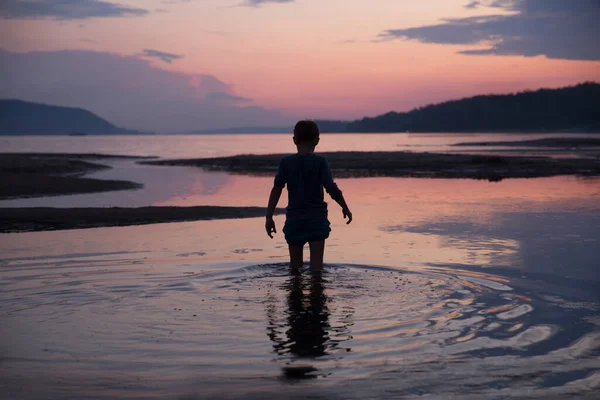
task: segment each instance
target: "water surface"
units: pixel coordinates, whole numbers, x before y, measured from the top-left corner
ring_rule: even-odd
[[[9,398],[262,398],[275,396],[295,398],[409,398],[429,395],[433,398],[593,398],[600,389],[600,184],[599,178],[556,177],[539,179],[515,179],[494,183],[470,180],[395,178],[339,179],[338,183],[354,212],[354,223],[346,226],[338,206],[329,204],[333,232],[327,243],[324,274],[290,275],[287,265],[287,248],[280,233],[272,240],[265,235],[262,219],[209,221],[0,235],[0,393]],[[94,176],[145,182],[144,190],[6,201],[2,205],[106,206],[175,205],[265,205],[273,178],[232,175],[193,168],[140,166],[125,160],[116,162],[113,170],[97,172]],[[281,228],[285,217],[278,216],[275,223]]]

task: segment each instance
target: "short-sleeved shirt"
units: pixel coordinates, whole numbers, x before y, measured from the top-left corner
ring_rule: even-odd
[[[278,171],[274,181],[274,186],[283,187],[287,185],[288,195],[287,218],[312,219],[327,218],[327,204],[324,200],[323,187],[334,199],[341,197],[341,191],[334,182],[330,168],[326,158],[312,153],[310,154],[296,154],[283,157],[280,163]]]

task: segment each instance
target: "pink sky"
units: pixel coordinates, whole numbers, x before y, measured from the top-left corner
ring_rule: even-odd
[[[186,129],[193,125],[198,129],[248,125],[275,125],[301,118],[353,119],[394,110],[402,111],[430,103],[472,95],[571,85],[584,81],[600,81],[600,55],[593,49],[598,41],[598,28],[588,29],[588,18],[600,18],[600,7],[593,2],[584,10],[569,1],[505,0],[505,7],[490,7],[490,0],[482,0],[479,5],[465,0],[423,0],[419,1],[375,0],[131,0],[118,2],[117,16],[105,7],[117,5],[99,0],[72,1],[71,9],[44,9],[24,0],[8,0],[0,8],[0,48],[6,52],[0,62],[14,66],[2,80],[31,82],[31,77],[22,74],[15,54],[37,51],[86,50],[147,60],[151,67],[169,72],[152,79],[153,92],[159,97],[163,90],[170,93],[169,102],[188,101],[192,97],[200,98],[197,108],[212,107],[211,116],[221,113],[230,117],[194,121],[190,116],[180,116],[181,126],[177,124],[177,115],[166,111],[162,118],[172,122],[173,130]],[[15,84],[4,90],[0,86],[0,97],[17,97],[35,101],[55,99],[57,104],[86,106],[105,117],[126,126],[147,129],[143,109],[131,110],[132,118],[107,104],[87,102],[73,94],[85,90],[85,85],[71,88],[69,97],[63,94],[70,82],[58,82],[49,76],[35,87]],[[80,80],[119,80],[119,87],[135,88],[141,86],[136,72],[127,77],[117,63]],[[554,15],[565,24],[549,32],[546,25],[528,25],[528,18],[538,15]],[[177,56],[169,62],[143,54],[145,49]],[[49,67],[29,60],[28,65],[39,66],[36,79],[43,79]],[[493,15],[501,19],[501,23],[475,20],[467,18]],[[492,54],[462,54],[466,50],[483,50],[496,46]],[[215,79],[199,90],[199,76]],[[245,1],[260,3],[256,6],[244,6]],[[553,9],[555,3],[564,4],[562,9]],[[531,28],[525,32],[515,30],[524,26]],[[457,27],[448,20],[460,20]],[[182,79],[190,88],[180,87]],[[588,34],[577,31],[582,25]],[[481,30],[488,36],[477,36]],[[58,71],[65,68],[55,64]]]

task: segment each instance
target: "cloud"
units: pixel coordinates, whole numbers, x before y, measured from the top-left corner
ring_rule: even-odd
[[[141,16],[148,14],[148,10],[137,8],[129,7],[101,0],[2,0],[0,3],[0,18],[9,19],[32,19],[51,18],[63,20],[82,19],[109,17],[118,17]]]
[[[172,72],[155,67],[149,61],[136,56],[124,56],[116,54],[90,51],[67,51],[16,53],[0,50],[0,98],[13,98],[44,103],[85,108],[120,126],[152,132],[185,132],[204,129],[244,126],[274,126],[292,123],[277,111],[250,104],[251,99],[238,94],[233,90],[233,86],[210,74],[188,74]]]
[[[204,97],[208,100],[231,102],[252,102],[252,99],[246,97],[233,95],[229,93],[225,92],[210,92]]]
[[[471,8],[486,7],[500,9],[514,14],[498,14],[446,20],[440,24],[404,29],[392,29],[384,31],[378,37],[385,40],[398,39],[411,39],[427,43],[488,46],[483,49],[465,49],[459,53],[474,55],[510,55],[533,56],[543,55],[549,58],[579,60],[600,60],[600,26],[597,22],[600,17],[600,0],[579,0],[575,1],[561,0],[552,1],[544,0],[489,0],[487,1],[473,1],[465,6]]]
[[[473,1],[464,6],[466,7],[464,8],[474,9],[472,8],[477,8],[480,4],[480,2],[478,1]]]
[[[246,6],[255,7],[259,7],[263,4],[270,3],[291,3],[295,1],[296,0],[246,0],[242,5]]]
[[[183,57],[182,55],[178,55],[159,51],[150,49],[144,49],[142,55],[143,57],[157,58],[167,63],[171,63],[175,60],[182,59]]]

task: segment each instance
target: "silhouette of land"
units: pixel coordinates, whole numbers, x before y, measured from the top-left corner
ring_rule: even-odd
[[[600,132],[600,83],[589,82],[574,86],[555,89],[545,89],[500,95],[482,95],[439,103],[417,108],[407,112],[390,112],[377,116],[351,121],[317,120],[321,133],[372,133],[417,132],[427,133],[440,132],[572,132]],[[285,133],[294,130],[290,127],[267,128],[262,132],[256,128],[235,128],[216,131],[205,130],[198,133]]]
[[[158,223],[177,222],[201,220],[246,218],[264,217],[267,208],[257,207],[231,207],[209,206],[196,206],[194,207],[170,207],[112,208],[0,208],[0,232],[6,233],[15,232],[93,228],[97,227],[138,225]],[[281,214],[284,210],[278,209],[276,213]]]
[[[318,153],[327,158],[332,169],[337,177],[391,176],[400,177],[457,178],[484,179],[494,181],[510,178],[546,177],[560,175],[600,175],[600,159],[558,159],[546,157],[536,157],[452,154],[419,153],[396,151],[398,152],[340,152]],[[275,173],[283,154],[272,154],[268,155],[241,155],[226,157],[194,159],[139,161],[143,164],[183,166],[196,166],[211,170],[222,170],[240,174],[270,175]]]
[[[500,95],[482,95],[439,103],[417,108],[407,112],[390,112],[382,115],[351,121],[317,120],[321,132],[328,133],[458,132],[600,132],[600,83],[588,82],[574,86],[555,89],[545,89]],[[142,133],[120,128],[85,109],[54,106],[14,100],[0,100],[0,135],[56,135],[79,134],[123,134]],[[219,129],[204,129],[188,132],[192,134],[221,133],[288,133],[293,131],[291,126],[242,127]]]
[[[492,131],[501,132],[554,131],[600,131],[600,84],[589,82],[570,87],[555,89],[543,89],[504,95],[485,95],[444,102],[419,108],[403,113],[392,112],[372,118],[365,118],[349,123],[346,132],[487,132]]]
[[[117,127],[111,123],[89,111],[81,108],[65,107],[35,103],[18,100],[6,99],[8,100],[0,100],[0,135],[64,135],[73,134],[77,135],[86,134],[132,134],[138,132]]]
[[[566,137],[562,138],[548,138],[532,140],[518,141],[483,142],[468,142],[455,144],[452,146],[474,146],[478,147],[489,146],[514,147],[532,147],[555,148],[566,148],[570,149],[577,148],[581,148],[600,147],[600,139],[592,138],[571,138]]]

